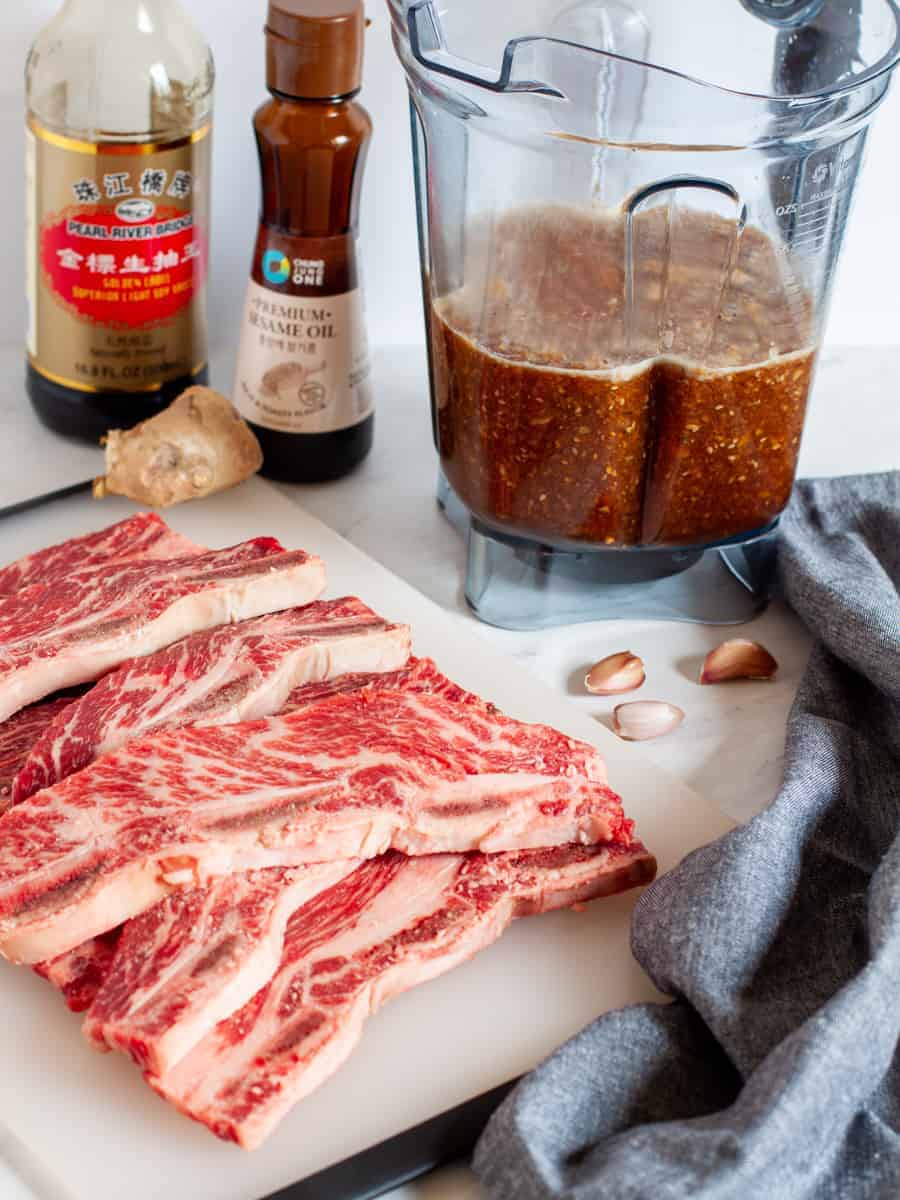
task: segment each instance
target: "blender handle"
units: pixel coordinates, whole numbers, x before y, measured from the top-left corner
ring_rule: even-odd
[[[674,192],[683,188],[709,190],[727,197],[733,201],[738,211],[734,234],[724,270],[727,277],[735,263],[738,246],[748,220],[748,207],[737,190],[725,181],[707,177],[688,175],[675,175],[660,180],[637,189],[624,203],[625,221],[625,325],[627,342],[631,343],[634,330],[635,310],[635,213],[645,201],[663,192],[670,191]]]
[[[721,180],[705,177],[689,175],[675,175],[655,182],[639,189],[625,202],[625,211],[629,219],[633,217],[635,210],[649,198],[664,191],[683,188],[711,190],[731,198],[740,208],[738,226],[741,231],[746,224],[748,215],[747,205],[742,202],[740,194],[733,186]]]
[[[517,51],[520,47],[547,40],[539,37],[525,37],[513,39],[505,46],[499,77],[495,79],[480,76],[440,60],[435,55],[449,56],[440,19],[435,8],[434,0],[420,0],[410,6],[407,20],[411,53],[417,62],[427,70],[497,93],[521,93],[541,95],[564,100],[565,94],[548,84],[535,80],[512,81],[512,73]]]

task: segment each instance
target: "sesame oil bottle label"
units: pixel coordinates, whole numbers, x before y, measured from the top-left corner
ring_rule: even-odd
[[[328,295],[328,257],[321,254],[321,245],[304,245],[302,239],[281,237],[278,246],[262,250],[258,273],[264,282],[250,281],[246,297],[233,399],[244,417],[258,426],[287,433],[322,433],[359,425],[374,409],[361,288],[334,295]]]

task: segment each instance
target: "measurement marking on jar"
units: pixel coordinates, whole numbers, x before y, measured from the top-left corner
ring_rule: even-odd
[[[799,232],[811,232],[822,228],[830,224],[831,220],[831,215],[819,218],[814,221],[798,222],[795,225],[795,229]]]
[[[808,200],[793,202],[778,206],[775,211],[777,217],[792,216],[797,215],[799,220],[807,220],[832,211],[835,198],[847,188],[843,186],[826,193],[814,193]]]

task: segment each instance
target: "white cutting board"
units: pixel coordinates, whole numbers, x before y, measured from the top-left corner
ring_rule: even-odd
[[[78,1023],[49,986],[26,969],[0,965],[0,1157],[21,1174],[41,1200],[256,1200],[525,1071],[599,1014],[616,1006],[657,996],[629,953],[629,920],[635,892],[594,904],[582,913],[559,913],[519,922],[496,944],[456,971],[400,997],[370,1021],[361,1046],[337,1076],[294,1110],[264,1147],[252,1155],[215,1139],[208,1131],[175,1113],[145,1087],[138,1072],[121,1055],[98,1055],[81,1040]],[[433,656],[448,674],[518,718],[549,723],[599,746],[608,763],[610,779],[663,870],[731,826],[726,817],[674,779],[643,761],[640,746],[626,744],[481,639],[466,618],[443,611],[259,479],[232,492],[167,513],[171,525],[200,543],[221,547],[262,533],[323,556],[329,571],[329,596],[356,593],[385,616],[412,624],[416,653]],[[0,561],[113,522],[135,510],[130,503],[80,496],[0,520]]]

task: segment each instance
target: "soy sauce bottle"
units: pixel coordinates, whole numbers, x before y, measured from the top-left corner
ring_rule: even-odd
[[[272,96],[255,114],[254,123],[262,176],[261,217],[244,311],[233,402],[252,427],[264,451],[263,474],[288,482],[314,482],[338,478],[353,469],[371,449],[374,420],[369,357],[357,260],[359,197],[372,122],[355,98],[361,85],[365,17],[362,0],[270,0],[266,33],[267,86]]]
[[[27,389],[39,419],[57,432],[95,441],[111,427],[125,428],[157,413],[190,384],[205,382],[207,371],[206,281],[209,231],[210,152],[214,73],[210,50],[179,0],[68,0],[32,44],[27,63],[26,199]]]

